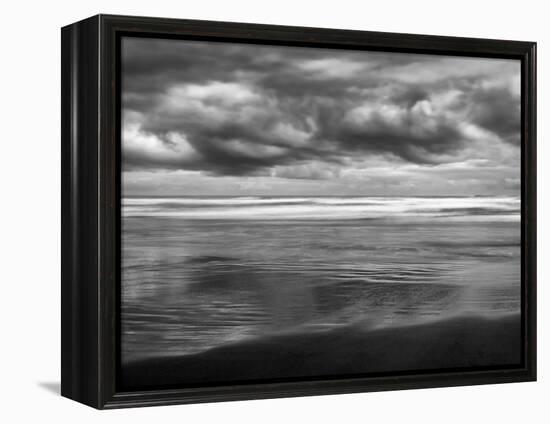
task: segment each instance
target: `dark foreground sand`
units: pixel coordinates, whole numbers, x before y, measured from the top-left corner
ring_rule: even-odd
[[[151,386],[198,385],[219,382],[288,378],[396,371],[440,369],[446,368],[512,365],[520,363],[520,341],[521,335],[519,314],[502,318],[488,319],[472,317],[456,318],[423,325],[366,331],[358,326],[354,326],[318,334],[297,334],[250,340],[213,349],[196,355],[156,358],[124,364],[122,368],[122,386],[127,389]]]

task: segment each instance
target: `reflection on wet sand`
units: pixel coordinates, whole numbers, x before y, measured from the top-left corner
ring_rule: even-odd
[[[325,334],[358,325],[363,331],[394,329],[438,322],[467,315],[496,318],[519,312],[519,226],[508,222],[451,224],[445,223],[388,224],[357,221],[311,223],[289,220],[283,222],[188,221],[175,218],[135,218],[126,218],[123,239],[122,360],[127,363],[156,358],[204,354],[213,349],[283,336]]]

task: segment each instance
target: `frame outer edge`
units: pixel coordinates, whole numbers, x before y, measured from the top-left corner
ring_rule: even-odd
[[[527,226],[527,239],[525,245],[527,259],[526,264],[527,272],[525,276],[528,289],[526,302],[527,314],[527,322],[526,343],[528,348],[526,362],[530,380],[537,381],[537,177],[537,56],[537,44],[533,42],[530,46],[527,55],[527,63],[528,73],[526,77],[527,107],[525,119],[526,131],[526,143],[525,147],[526,157],[526,171],[524,176],[526,187],[522,194],[525,195],[528,209],[526,214]]]
[[[61,238],[62,242],[61,291],[62,338],[61,349],[61,395],[96,408],[100,408],[100,365],[98,352],[101,336],[98,330],[99,313],[98,304],[99,286],[97,282],[98,243],[97,220],[97,139],[99,120],[98,111],[98,91],[97,64],[98,58],[97,15],[74,24],[62,28],[62,56],[61,60],[62,78],[61,140],[62,164],[61,186],[62,198]]]
[[[62,245],[61,268],[61,394],[71,398],[75,390],[76,382],[74,381],[76,361],[72,341],[74,331],[72,327],[75,322],[71,307],[72,301],[72,272],[74,260],[72,243],[73,219],[71,204],[72,198],[71,194],[72,152],[72,128],[73,122],[71,118],[72,104],[72,87],[73,75],[76,71],[76,67],[72,64],[74,56],[73,48],[74,28],[69,26],[61,29],[61,48],[62,52],[61,69],[61,203],[61,241]]]

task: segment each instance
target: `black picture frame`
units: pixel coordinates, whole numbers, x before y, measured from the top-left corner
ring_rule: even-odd
[[[98,15],[64,27],[61,32],[62,57],[61,130],[62,160],[62,322],[61,395],[98,409],[313,395],[435,387],[532,381],[536,380],[536,42],[527,42],[264,25],[105,15]],[[425,372],[323,380],[285,381],[166,390],[122,391],[118,383],[119,361],[118,347],[120,327],[120,151],[120,38],[129,34],[137,36],[225,41],[311,47],[516,59],[521,60],[521,244],[522,365],[516,368],[471,369],[467,371]]]

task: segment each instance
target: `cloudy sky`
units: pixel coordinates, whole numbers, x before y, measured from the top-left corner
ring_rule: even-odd
[[[520,67],[518,61],[421,55],[137,38],[124,38],[122,52],[122,108],[123,194],[131,195],[432,195],[519,194],[520,126]]]

